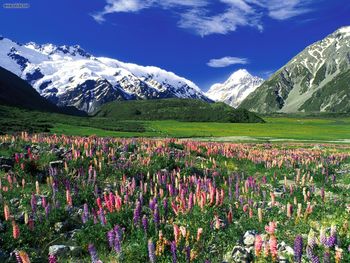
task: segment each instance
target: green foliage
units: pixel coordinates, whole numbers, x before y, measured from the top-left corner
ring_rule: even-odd
[[[102,106],[100,110],[96,114],[96,116],[118,120],[174,120],[190,122],[216,122],[259,123],[264,121],[256,115],[245,110],[236,110],[229,106],[223,103],[209,103],[198,100],[188,99],[161,99],[159,100],[147,100],[125,101],[115,101]]]

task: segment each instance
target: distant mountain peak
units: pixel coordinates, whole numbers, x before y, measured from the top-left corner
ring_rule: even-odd
[[[220,101],[225,103],[233,107],[238,107],[243,100],[260,85],[261,85],[264,80],[258,77],[253,76],[245,69],[239,69],[231,74],[231,76],[223,83],[219,83],[212,85],[206,94],[208,97],[216,101]]]

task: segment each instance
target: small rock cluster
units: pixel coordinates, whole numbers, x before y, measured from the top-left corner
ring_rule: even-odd
[[[255,238],[257,235],[257,231],[247,231],[244,235],[241,242],[237,244],[227,253],[225,255],[222,263],[249,263],[254,262],[254,248]],[[277,262],[282,263],[290,263],[289,258],[293,257],[294,251],[292,247],[285,245],[287,244],[283,241],[278,244],[278,251],[279,257]]]

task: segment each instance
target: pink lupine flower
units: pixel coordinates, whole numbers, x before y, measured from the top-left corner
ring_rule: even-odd
[[[271,254],[273,259],[276,260],[278,255],[277,244],[277,240],[275,236],[271,234],[269,242]]]
[[[277,224],[274,222],[270,222],[269,225],[265,226],[265,230],[268,234],[273,235],[274,235],[276,227],[277,227]]]
[[[184,226],[180,226],[180,231],[182,235],[183,238],[186,238],[186,235],[187,231],[185,227]]]
[[[198,228],[197,231],[197,238],[196,236],[197,243],[199,241],[203,232],[203,228]]]
[[[18,226],[15,222],[15,221],[12,222],[13,232],[13,237],[14,239],[18,239],[20,235],[20,230]]]
[[[179,227],[175,224],[173,226],[174,238],[176,243],[178,243],[180,239],[180,231]]]
[[[10,213],[9,206],[8,205],[4,205],[4,213],[5,221],[8,221],[10,218]]]
[[[67,189],[66,192],[66,200],[69,207],[70,207],[74,206],[72,204],[72,199],[71,194],[69,189]]]
[[[255,242],[254,246],[255,250],[255,254],[258,258],[261,254],[263,242],[262,237],[259,235],[257,235],[255,239]]]

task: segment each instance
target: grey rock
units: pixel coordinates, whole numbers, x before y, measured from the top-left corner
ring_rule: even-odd
[[[247,249],[242,246],[238,245],[236,245],[233,249],[224,256],[224,262],[231,263],[248,263],[253,262],[253,256]]]
[[[71,249],[67,246],[63,245],[54,245],[49,247],[49,255],[60,256],[67,256],[69,254],[70,250]]]
[[[254,245],[256,233],[255,231],[248,231],[244,234],[243,238],[243,242],[245,246],[250,247]]]

